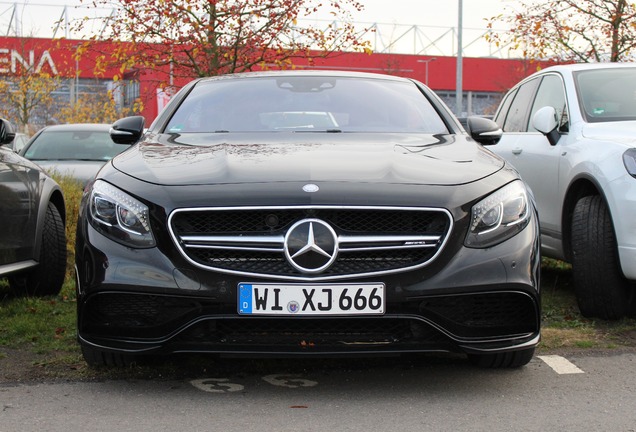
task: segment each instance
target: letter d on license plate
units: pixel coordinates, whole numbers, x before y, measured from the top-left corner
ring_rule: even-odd
[[[238,287],[238,308],[239,314],[246,315],[374,315],[385,314],[385,284],[345,284],[323,285],[242,283]]]

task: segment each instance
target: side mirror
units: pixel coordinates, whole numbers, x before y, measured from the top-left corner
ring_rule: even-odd
[[[112,126],[109,132],[111,139],[118,144],[135,144],[141,137],[144,130],[145,118],[142,116],[130,116],[132,117],[127,117],[117,120]]]
[[[476,116],[469,116],[466,121],[466,127],[469,134],[474,140],[483,145],[493,145],[498,143],[502,136],[503,132],[499,126],[494,121],[487,118]]]
[[[4,119],[0,119],[0,145],[9,144],[14,140],[15,136],[15,132],[13,126],[9,121]]]
[[[548,138],[550,145],[555,146],[559,140],[561,135],[558,131],[558,116],[555,108],[551,106],[546,106],[539,109],[534,115],[532,119],[532,125],[535,129],[544,134]]]

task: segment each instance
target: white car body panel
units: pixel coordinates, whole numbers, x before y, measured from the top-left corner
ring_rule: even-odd
[[[501,142],[488,148],[512,163],[532,190],[536,200],[541,227],[542,253],[546,256],[559,259],[567,258],[563,241],[563,219],[569,216],[563,214],[563,204],[569,190],[581,178],[594,184],[607,203],[613,221],[622,272],[627,279],[636,280],[636,179],[627,172],[623,159],[624,151],[636,146],[636,121],[614,121],[587,123],[578,99],[572,72],[596,68],[621,67],[636,68],[635,64],[558,65],[548,68],[529,77],[517,86],[523,85],[540,76],[548,74],[558,74],[563,80],[569,120],[569,131],[562,133],[556,145],[551,145],[546,135],[539,132],[504,132]],[[501,106],[494,118],[500,116]]]

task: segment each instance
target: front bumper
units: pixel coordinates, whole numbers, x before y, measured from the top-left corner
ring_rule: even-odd
[[[523,231],[505,242],[487,249],[472,249],[461,246],[450,256],[420,270],[348,282],[380,282],[386,285],[386,312],[383,316],[331,317],[264,317],[240,316],[237,311],[237,284],[244,281],[242,277],[194,268],[177,253],[162,252],[161,248],[135,250],[115,244],[85,223],[80,228],[76,255],[78,274],[78,335],[80,343],[106,351],[142,354],[167,354],[181,352],[263,355],[354,354],[425,352],[495,353],[531,348],[538,343],[540,335],[540,315],[538,227],[534,219]]]

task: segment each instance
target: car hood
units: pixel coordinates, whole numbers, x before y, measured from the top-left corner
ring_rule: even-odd
[[[622,121],[619,122],[586,123],[582,130],[583,137],[593,140],[604,140],[609,141],[618,142],[631,147],[636,147],[636,121]]]
[[[269,136],[250,134],[194,134],[149,136],[146,140],[111,160],[116,169],[140,180],[160,185],[195,185],[279,182],[321,182],[328,181],[347,182],[449,185],[469,183],[490,175],[503,167],[505,162],[462,134],[437,136],[406,134],[357,134],[274,133]]]
[[[50,174],[55,172],[63,176],[70,176],[84,183],[95,177],[100,168],[105,164],[105,161],[94,161],[72,160],[35,160],[33,161]]]

